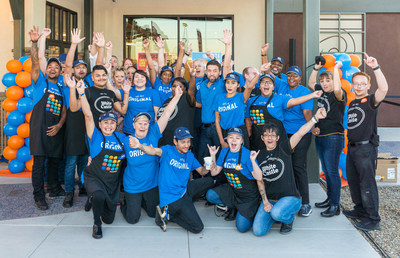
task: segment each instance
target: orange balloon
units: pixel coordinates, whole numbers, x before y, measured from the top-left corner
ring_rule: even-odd
[[[30,86],[31,84],[31,74],[28,72],[19,72],[16,77],[15,80],[17,85],[24,88]]]
[[[11,100],[13,99],[6,98],[3,102],[2,106],[4,110],[10,112],[16,110],[17,110],[17,101],[15,100]]]
[[[334,67],[332,67],[334,66],[330,67],[326,70],[329,71],[333,74],[334,72]],[[339,77],[342,78],[342,70],[341,69],[337,69],[339,70]]]
[[[32,111],[28,113],[26,113],[25,118],[26,118],[26,122],[29,123],[31,118]]]
[[[29,137],[30,132],[29,125],[28,123],[24,123],[22,124],[17,128],[17,132],[18,136],[23,137],[21,138],[25,138]]]
[[[17,100],[21,99],[24,95],[24,91],[21,87],[17,86],[12,86],[8,88],[6,94],[7,98],[11,99],[12,100]]]
[[[31,58],[27,59],[23,64],[23,69],[25,72],[29,72],[29,73],[31,72],[32,62]]]
[[[9,138],[7,144],[8,142],[8,146],[12,148],[17,150],[23,146],[24,146],[25,141],[24,138],[21,137],[17,135],[14,135]]]
[[[323,67],[328,69],[329,68],[335,66],[335,60],[336,60],[334,56],[330,54],[326,54],[322,56],[325,58],[326,62],[324,66]]]
[[[6,112],[6,119],[10,113],[11,112]]]
[[[11,160],[16,159],[17,155],[17,150],[12,148],[8,146],[5,149],[4,147],[3,154],[4,158],[5,158],[10,161]]]
[[[350,66],[359,67],[361,65],[361,61],[359,57],[358,56],[354,54],[350,54],[351,62]]]
[[[342,79],[341,80],[341,86],[342,88],[347,94],[348,95],[351,89],[351,85],[349,81]]]
[[[33,156],[29,161],[25,162],[26,169],[29,171],[32,171],[33,163]]]
[[[350,92],[349,94],[348,92],[347,99],[347,106],[349,106],[349,105],[355,98],[356,97],[354,92]]]
[[[344,129],[345,143],[343,151],[344,154],[347,154],[348,150],[348,146],[347,148],[348,143],[347,130],[348,129]]]
[[[21,70],[22,72],[23,66],[19,60],[11,60],[7,62],[6,67],[9,72],[14,73],[19,73]]]

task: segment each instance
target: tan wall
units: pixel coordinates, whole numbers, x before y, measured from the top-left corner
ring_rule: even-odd
[[[240,0],[219,1],[211,0],[196,1],[178,0],[169,1],[161,0],[144,1],[130,0],[119,0],[115,3],[110,0],[96,0],[94,3],[94,31],[102,31],[105,33],[106,41],[111,40],[113,43],[113,52],[121,61],[123,53],[123,29],[124,25],[123,20],[123,15],[174,15],[178,14],[185,15],[199,15],[203,14],[212,15],[234,15],[234,40],[235,70],[240,71],[247,66],[254,66],[258,67],[261,65],[260,48],[264,41],[265,37],[265,15],[265,0],[251,0],[251,6],[248,2]],[[223,35],[221,30],[221,37]]]
[[[0,40],[0,79],[2,79],[3,75],[8,72],[6,68],[6,64],[9,60],[13,59],[13,51],[12,53],[14,43],[13,39],[14,35],[13,28],[14,24],[12,16],[11,9],[9,1],[3,1],[0,5],[0,30],[3,36]],[[0,91],[4,91],[5,89],[4,85],[0,82]]]

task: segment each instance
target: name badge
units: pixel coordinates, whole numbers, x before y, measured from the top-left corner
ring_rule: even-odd
[[[239,164],[238,164],[235,166],[235,170],[239,170],[238,171],[242,169],[241,165]]]

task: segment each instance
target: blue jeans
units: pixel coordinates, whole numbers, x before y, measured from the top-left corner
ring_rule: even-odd
[[[204,164],[204,157],[209,156],[208,153],[208,149],[207,144],[210,146],[216,146],[216,147],[220,146],[219,138],[216,130],[215,125],[207,127],[202,126],[201,131],[199,142],[198,155],[198,161],[202,164]]]
[[[244,233],[250,230],[252,224],[253,223],[239,213],[241,212],[238,212],[236,218],[236,228],[240,231],[238,232]],[[217,193],[213,190],[211,189],[207,191],[206,198],[209,202],[216,204],[220,204],[222,205],[224,204]]]
[[[81,177],[83,170],[87,165],[88,161],[88,156],[90,155],[82,155],[76,156],[68,155],[67,157],[66,155],[65,170],[65,179],[64,177],[65,190],[66,192],[70,192],[74,191],[75,187],[75,169],[77,166],[77,173],[79,178],[82,178]],[[79,180],[78,182],[79,188],[83,188],[82,182]]]
[[[253,224],[253,231],[256,236],[262,236],[268,233],[273,224],[277,221],[287,224],[291,223],[294,219],[296,214],[301,206],[301,199],[296,197],[291,196],[287,196],[282,198],[277,201],[269,201],[273,206],[270,212],[268,213],[264,210],[264,206],[263,201],[260,205],[255,217]]]
[[[326,176],[327,186],[327,194],[330,204],[334,206],[338,206],[340,201],[341,181],[339,170],[339,162],[341,153],[344,146],[344,135],[335,134],[321,137],[315,137],[316,147],[322,165],[322,169]]]

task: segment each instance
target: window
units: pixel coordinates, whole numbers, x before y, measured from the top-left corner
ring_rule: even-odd
[[[72,29],[77,27],[77,13],[63,7],[54,4],[46,1],[46,27],[51,29],[52,33],[47,37],[47,47],[48,51],[46,51],[47,57],[58,57],[62,53],[67,53],[71,43],[70,40],[70,32]]]
[[[184,41],[187,45],[192,44],[193,52],[199,54],[202,52],[210,51],[223,54],[225,48],[223,44],[218,41],[218,38],[222,38],[224,29],[232,29],[233,20],[233,16],[124,16],[124,56],[133,59],[136,63],[138,59],[139,53],[143,52],[142,43],[143,38],[149,38],[151,41],[149,49],[151,53],[158,53],[158,48],[152,40],[158,36],[161,36],[165,42],[165,52],[167,57],[166,64],[170,65],[176,60],[178,52],[178,45],[179,41]]]

